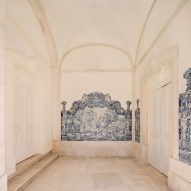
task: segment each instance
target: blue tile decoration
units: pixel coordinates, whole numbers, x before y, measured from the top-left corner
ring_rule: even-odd
[[[127,106],[126,110],[121,107],[121,102],[112,100],[109,94],[105,94],[98,92],[94,92],[89,94],[84,94],[81,100],[73,102],[72,107],[68,110],[66,110],[66,101],[61,102],[63,107],[61,113],[61,140],[64,141],[128,141],[132,140],[132,112],[130,107],[132,102],[128,101],[126,102]]]
[[[191,165],[191,68],[189,68],[184,74],[184,78],[186,79],[187,83],[187,88],[185,92],[179,95],[179,156],[180,160],[181,160]]]
[[[137,99],[136,104],[137,102],[137,107],[135,111],[135,141],[139,143],[140,143],[140,110],[139,103],[139,99]]]

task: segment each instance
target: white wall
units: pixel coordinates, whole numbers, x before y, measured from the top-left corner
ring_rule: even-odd
[[[101,92],[105,94],[110,94],[112,100],[116,100],[121,102],[123,108],[127,109],[126,101],[132,100],[132,72],[126,72],[130,66],[128,55],[121,51],[112,47],[107,47],[99,45],[92,45],[85,47],[80,47],[79,49],[71,51],[65,58],[62,62],[61,69],[61,97],[60,104],[63,100],[67,102],[66,109],[70,109],[73,102],[81,99],[84,93],[87,94],[94,92]],[[132,148],[131,141],[126,142],[120,142],[104,141],[98,142],[94,141],[88,142],[86,141],[82,143],[79,142],[63,141],[60,146],[60,152],[62,155],[83,156],[89,156],[93,157],[98,156],[131,156],[132,152]]]
[[[126,101],[132,99],[132,72],[130,72],[131,64],[128,55],[116,48],[93,44],[83,47],[83,46],[73,50],[67,54],[64,58],[61,63],[61,101],[65,100],[68,102],[67,107],[71,107],[71,104],[75,101],[80,99],[84,93],[88,94],[89,93],[98,91],[106,94],[109,93],[112,99],[120,101],[123,107],[126,107]]]
[[[162,52],[166,50],[175,46],[179,46],[179,92],[181,92],[185,91],[186,85],[185,81],[183,78],[183,74],[191,65],[191,59],[190,55],[191,45],[191,40],[190,36],[191,30],[191,24],[189,19],[190,17],[191,6],[191,2],[189,0],[188,2],[185,6],[176,17],[173,21],[168,27],[164,34],[161,37],[150,53],[141,65],[136,71],[136,86],[135,93],[138,98],[140,95],[140,83],[139,83],[141,78],[145,73],[148,69],[148,65],[151,61],[152,59],[156,57]]]
[[[178,95],[180,93],[185,91],[186,87],[186,82],[183,78],[183,74],[191,65],[191,59],[190,55],[191,45],[191,40],[190,36],[191,32],[190,13],[191,9],[191,0],[186,5],[180,12],[176,17],[176,19],[170,24],[165,32],[161,37],[157,43],[153,48],[141,65],[137,68],[134,79],[135,79],[134,84],[134,91],[135,99],[140,98],[143,93],[141,90],[142,81],[144,80],[144,76],[149,73],[151,69],[150,65],[154,59],[158,59],[159,55],[162,56],[166,51],[166,53],[175,47],[179,50],[178,60],[178,83],[179,87],[176,93]],[[178,129],[177,125],[174,125],[174,129],[172,133],[177,135],[174,137],[173,150],[175,150],[173,157],[170,161],[169,183],[170,187],[176,190],[183,191],[190,190],[191,186],[190,179],[185,175],[189,174],[189,166],[180,162],[176,158],[178,157],[176,153],[178,153]],[[174,120],[174,124],[178,124],[178,116],[175,122]],[[180,171],[181,168],[184,169],[184,173],[180,173],[183,171]],[[178,99],[177,101],[177,111],[178,109]],[[141,110],[143,113],[147,111]],[[141,150],[138,147],[137,150]],[[141,147],[142,145],[138,146]]]
[[[0,190],[2,191],[6,191],[7,189],[7,177],[5,171],[5,68],[4,41],[4,26],[2,21],[4,20],[4,1],[2,0],[0,0]]]
[[[15,152],[17,151],[14,146],[15,142],[15,138],[14,129],[16,126],[15,121],[13,120],[18,109],[14,110],[14,103],[16,92],[16,90],[18,94],[19,89],[17,90],[14,89],[14,85],[16,80],[21,84],[24,83],[27,88],[33,89],[34,95],[34,113],[30,114],[35,116],[32,129],[33,129],[34,145],[34,154],[42,154],[46,153],[50,151],[52,147],[51,114],[51,71],[49,67],[41,62],[37,60],[29,58],[24,55],[17,52],[18,51],[7,50],[6,54],[7,58],[6,73],[6,119],[6,171],[8,175],[12,174],[15,170],[16,160]],[[23,102],[16,104],[21,106],[26,104],[23,99],[19,101]],[[19,77],[19,72],[21,76],[27,76],[24,78]],[[15,73],[17,75],[15,78]],[[22,78],[24,80],[22,83]],[[26,120],[25,118],[21,120]],[[26,79],[29,78],[29,81]]]
[[[27,75],[29,74],[31,77],[31,82],[34,86],[35,98],[35,109],[34,132],[34,154],[44,154],[48,152],[52,149],[52,101],[52,95],[51,86],[52,74],[47,47],[42,33],[41,28],[30,5],[28,1],[21,1],[16,3],[16,5],[14,1],[7,1],[6,4],[7,17],[6,18],[6,62],[7,60],[6,69],[6,131],[6,171],[8,175],[14,173],[15,169],[16,162],[15,158],[14,139],[14,129],[15,125],[13,120],[15,115],[13,99],[15,95],[14,84],[14,74],[16,69],[19,68],[20,72]]]
[[[126,70],[131,68],[131,58],[128,52],[126,52],[119,48],[111,45],[108,45],[92,43],[93,44],[89,44],[83,45],[75,49],[71,49],[68,53],[64,55],[61,61],[62,67],[62,69],[67,70],[72,70],[102,69],[109,70],[107,69],[114,70]]]
[[[96,92],[101,92],[106,94],[108,93],[110,94],[112,99],[120,101],[123,107],[126,108],[126,101],[129,100],[131,101],[132,97],[132,75],[129,71],[128,73],[124,72],[125,73],[99,72],[85,72],[83,73],[62,73],[61,80],[62,78],[61,89],[61,101],[65,100],[68,104],[67,103],[66,108],[69,108],[74,101],[81,99],[84,93],[89,94],[87,93]]]

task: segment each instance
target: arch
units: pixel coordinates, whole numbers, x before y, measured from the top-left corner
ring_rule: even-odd
[[[117,50],[121,52],[126,56],[127,56],[128,59],[131,65],[132,68],[133,66],[133,60],[131,54],[127,51],[115,45],[102,43],[85,43],[87,44],[83,44],[81,45],[75,46],[67,51],[65,52],[60,61],[60,70],[62,67],[63,63],[67,56],[71,54],[73,52],[83,48],[92,47],[97,47],[99,46],[113,49]]]

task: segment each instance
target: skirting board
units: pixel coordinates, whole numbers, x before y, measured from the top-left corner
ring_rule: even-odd
[[[5,175],[3,176],[1,176],[0,179],[0,190],[3,191],[7,191],[7,176]]]
[[[190,191],[191,189],[191,166],[176,159],[172,158],[170,160],[170,164],[168,176],[168,184],[170,188],[174,191]]]
[[[62,141],[60,144],[60,155],[66,156],[83,157],[128,157],[132,156],[132,141]]]

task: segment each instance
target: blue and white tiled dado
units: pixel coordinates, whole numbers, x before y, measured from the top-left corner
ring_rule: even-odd
[[[140,143],[140,110],[139,103],[139,99],[137,99],[137,107],[135,111],[135,141],[139,143]]]
[[[189,164],[191,164],[191,68],[189,68],[184,74],[184,78],[186,79],[187,83],[187,87],[186,91],[179,96],[179,154],[180,160],[181,160]]]
[[[84,94],[81,100],[73,102],[71,109],[67,110],[65,109],[66,103],[65,101],[62,102],[63,108],[61,112],[61,137],[62,141],[130,141],[132,138],[132,112],[130,108],[131,102],[127,100],[127,108],[126,110],[121,107],[121,103],[118,101],[113,101],[109,94],[103,95],[105,94],[99,92],[89,93],[88,95]]]

